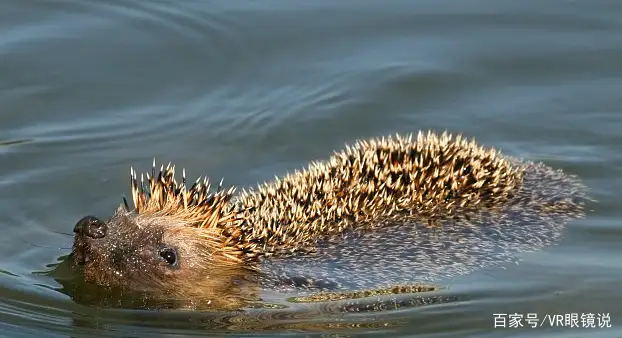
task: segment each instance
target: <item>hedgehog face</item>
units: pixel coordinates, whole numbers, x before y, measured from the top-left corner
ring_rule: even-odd
[[[218,259],[224,261],[218,255],[214,241],[206,239],[205,230],[189,226],[181,220],[168,216],[142,215],[119,208],[113,216],[105,222],[93,216],[87,216],[78,221],[74,229],[75,234],[72,253],[73,264],[83,268],[85,281],[102,286],[146,292],[155,291],[159,293],[172,294],[180,292],[188,295],[187,288],[209,282],[214,282],[214,276],[210,275],[210,265],[215,265]]]

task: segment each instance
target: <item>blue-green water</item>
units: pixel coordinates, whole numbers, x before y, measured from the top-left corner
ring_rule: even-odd
[[[0,244],[0,336],[105,336],[266,335],[421,336],[491,336],[622,337],[621,247],[622,235],[620,203],[622,180],[622,3],[611,1],[194,1],[37,1],[7,0],[0,2]],[[148,170],[153,157],[185,167],[190,176],[207,175],[244,187],[296,169],[356,139],[389,134],[415,132],[423,128],[463,133],[512,155],[545,163],[581,177],[598,203],[591,204],[586,218],[568,223],[560,244],[522,255],[519,263],[473,272],[454,280],[450,287],[461,295],[456,301],[363,314],[334,313],[319,306],[303,318],[247,313],[235,318],[186,313],[104,309],[81,305],[57,290],[61,286],[49,276],[38,274],[70,251],[72,226],[85,214],[109,215],[128,191],[127,176],[130,166]],[[551,326],[544,318],[572,314],[609,314],[611,328],[576,328],[564,323]],[[494,313],[535,314],[543,325],[537,328],[494,328]]]

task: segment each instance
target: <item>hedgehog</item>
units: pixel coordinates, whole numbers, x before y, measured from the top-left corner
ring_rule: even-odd
[[[177,183],[174,165],[162,166],[158,173],[154,162],[151,174],[139,174],[130,168],[130,182],[133,207],[125,199],[110,218],[103,220],[94,216],[86,216],[77,222],[71,256],[72,264],[82,269],[84,282],[130,292],[137,291],[152,297],[222,300],[225,295],[242,287],[238,281],[248,274],[261,273],[261,261],[271,258],[304,257],[313,256],[320,241],[339,242],[342,235],[352,232],[368,233],[395,223],[422,224],[431,230],[446,221],[476,217],[484,211],[493,218],[512,208],[538,213],[549,213],[570,218],[583,216],[582,185],[576,184],[566,193],[525,189],[525,182],[531,172],[543,173],[539,179],[549,181],[551,187],[570,180],[570,176],[541,164],[523,161],[505,155],[495,148],[486,147],[461,135],[428,131],[404,136],[397,134],[385,137],[358,141],[324,160],[311,162],[306,168],[237,192],[237,187],[223,188],[223,181],[212,191],[209,178],[200,177],[190,186],[183,169],[181,182]]]

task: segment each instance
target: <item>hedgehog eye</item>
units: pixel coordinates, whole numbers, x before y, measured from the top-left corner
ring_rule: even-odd
[[[177,262],[177,254],[174,248],[165,248],[160,251],[160,256],[170,265],[175,265]]]

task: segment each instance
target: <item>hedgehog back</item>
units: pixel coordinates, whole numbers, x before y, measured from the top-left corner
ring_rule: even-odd
[[[556,243],[562,238],[564,226],[570,221],[584,216],[583,205],[588,199],[585,187],[577,177],[569,175],[541,164],[521,161],[507,157],[514,166],[522,166],[524,170],[523,183],[509,203],[498,209],[481,209],[477,212],[440,220],[433,228],[424,222],[411,219],[394,219],[377,231],[369,232],[350,231],[344,233],[341,237],[319,242],[316,254],[263,260],[263,284],[267,287],[306,293],[322,289],[322,285],[328,285],[331,290],[362,290],[415,282],[441,283],[474,270],[516,261],[521,253],[535,251]],[[297,288],[282,282],[302,277],[310,281],[311,288]]]
[[[438,135],[430,132],[426,134],[420,133],[416,138],[396,136],[357,142],[325,161],[312,163],[308,168],[261,185],[255,190],[244,191],[236,201],[242,222],[239,226],[242,236],[240,241],[245,250],[257,254],[280,254],[313,250],[318,240],[340,235],[346,230],[377,226],[379,220],[393,218],[401,220],[408,215],[420,220],[442,218],[471,209],[477,210],[501,204],[513,196],[522,180],[523,168],[508,161],[493,148],[486,148],[472,141],[445,133]]]

